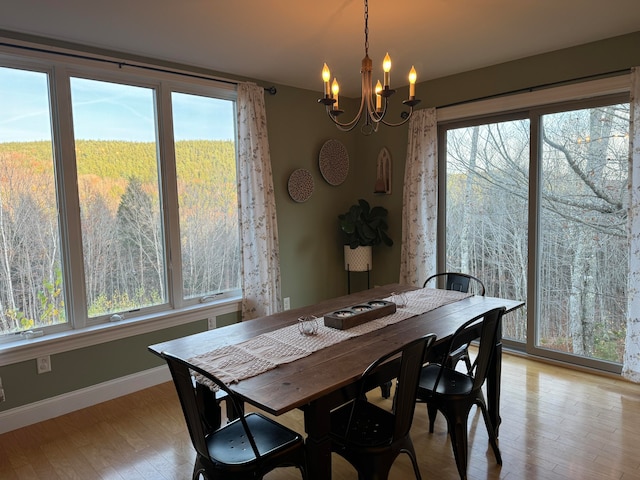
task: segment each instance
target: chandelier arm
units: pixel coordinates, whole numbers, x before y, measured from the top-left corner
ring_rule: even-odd
[[[410,109],[407,116],[403,118],[403,120],[397,123],[388,122],[381,118],[380,123],[382,123],[387,126],[394,127],[400,126],[404,124],[412,117],[413,111],[413,107],[410,107]]]
[[[349,131],[353,129],[360,121],[365,104],[364,97],[360,99],[361,101],[360,107],[357,113],[353,119],[347,122],[341,122],[337,120],[336,116],[332,115],[331,110],[331,106],[327,106],[326,110],[329,117],[342,131]]]

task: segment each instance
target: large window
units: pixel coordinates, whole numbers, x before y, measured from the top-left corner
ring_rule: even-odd
[[[488,295],[527,300],[527,308],[508,315],[503,326],[504,338],[534,354],[616,371],[621,363],[625,336],[628,268],[627,225],[629,104],[618,96],[527,111],[501,118],[459,122],[441,126],[441,159],[446,169],[446,190],[443,216],[446,220],[446,270],[470,272],[484,280]]]
[[[166,75],[151,77],[113,67],[97,70],[51,61],[18,59],[0,54],[0,293],[0,336],[20,332],[71,329],[112,320],[143,318],[240,293],[239,242],[237,216],[234,90],[206,80],[182,80]]]
[[[0,334],[12,333],[66,322],[60,240],[59,214],[52,137],[51,105],[49,99],[49,76],[45,73],[0,67],[0,191]]]

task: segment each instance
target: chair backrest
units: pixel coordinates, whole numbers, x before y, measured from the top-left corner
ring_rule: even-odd
[[[363,398],[367,388],[367,377],[371,374],[382,364],[400,356],[400,364],[394,402],[394,410],[395,420],[393,436],[394,440],[407,435],[411,427],[415,406],[415,401],[421,370],[426,356],[436,338],[436,334],[429,334],[408,343],[374,361],[363,373],[359,398]],[[352,408],[357,408],[357,401]],[[346,430],[349,431],[349,425]]]
[[[228,394],[228,400],[232,402],[234,411],[242,412],[242,403],[237,397],[235,393],[228,388],[226,384],[205,370],[167,352],[161,352],[161,356],[165,359],[169,367],[180,402],[191,439],[194,447],[198,453],[206,458],[210,458],[209,452],[206,441],[207,425],[205,414],[197,397],[192,378],[192,372],[199,374]],[[243,428],[256,457],[261,457],[244,416],[240,415],[239,421],[242,422]]]
[[[474,391],[482,387],[487,377],[492,357],[498,338],[502,317],[506,310],[503,306],[491,310],[468,321],[458,328],[450,340],[448,346],[448,354],[452,353],[458,346],[479,338],[478,351],[476,357],[471,369],[467,374],[473,377],[473,389]],[[435,383],[433,390],[435,391],[439,382],[443,369],[447,367],[443,361],[441,369]]]
[[[482,325],[478,348],[478,352],[472,368],[472,373],[474,376],[474,390],[481,388],[487,377],[493,353],[497,343],[499,333],[501,330],[501,324],[502,318],[506,310],[503,306],[492,310],[486,313],[482,321]]]
[[[453,290],[468,293],[471,286],[473,294],[474,293],[481,296],[485,296],[485,287],[482,281],[476,277],[468,274],[456,272],[442,272],[429,276],[423,285],[424,289],[430,281],[435,279],[437,284],[439,279],[444,279],[445,290]]]

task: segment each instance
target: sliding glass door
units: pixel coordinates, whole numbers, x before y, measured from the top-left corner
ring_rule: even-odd
[[[526,299],[527,308],[507,315],[503,326],[505,342],[539,355],[613,371],[619,370],[624,346],[627,301],[626,288],[628,267],[627,226],[629,104],[613,98],[521,112],[514,116],[440,125],[440,160],[447,191],[441,193],[440,219],[445,227],[443,264],[440,269],[468,272],[482,279],[490,296]]]

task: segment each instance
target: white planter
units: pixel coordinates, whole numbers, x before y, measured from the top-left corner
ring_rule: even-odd
[[[345,245],[344,250],[345,270],[358,272],[369,271],[372,269],[372,246],[360,246],[355,249],[351,249],[349,245]]]

